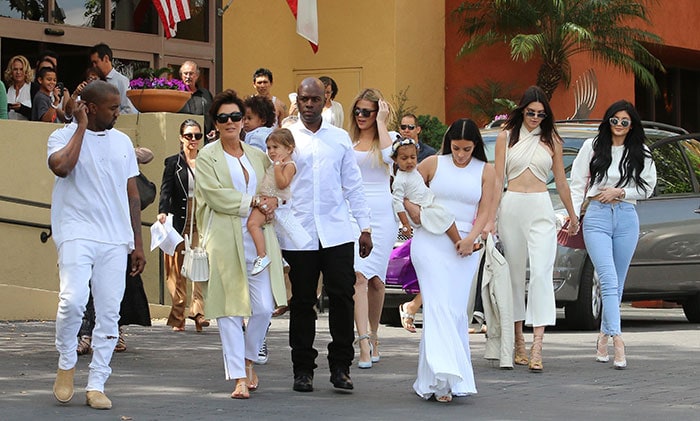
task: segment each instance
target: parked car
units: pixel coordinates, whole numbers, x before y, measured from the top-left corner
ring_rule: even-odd
[[[651,300],[665,300],[681,304],[688,321],[700,324],[700,133],[689,134],[682,129],[660,123],[644,122],[645,133],[656,165],[658,182],[651,198],[639,201],[637,207],[640,223],[640,238],[628,272],[622,301]],[[565,320],[571,328],[590,330],[599,329],[602,306],[600,283],[591,261],[585,250],[579,250],[558,246],[553,277],[557,306],[565,308]],[[599,121],[557,121],[557,129],[564,142],[564,162],[568,178],[572,162],[584,141],[596,135]],[[383,319],[388,323],[400,325],[397,304],[411,298],[388,282]],[[487,156],[493,162],[495,141],[499,129],[482,129],[482,135],[486,144]],[[557,193],[551,176],[548,184],[558,218],[562,222],[566,214]]]

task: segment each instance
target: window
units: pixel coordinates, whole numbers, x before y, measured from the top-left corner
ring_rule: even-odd
[[[661,195],[684,193],[691,193],[695,191],[695,174],[691,174],[689,170],[686,158],[686,154],[687,150],[684,146],[684,141],[678,142],[671,142],[660,145],[652,150],[652,155],[656,166],[657,174],[657,179],[656,194]],[[694,157],[697,163],[700,163],[697,150]]]

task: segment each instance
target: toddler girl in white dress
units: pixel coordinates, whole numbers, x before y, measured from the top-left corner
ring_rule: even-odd
[[[278,236],[283,231],[288,234],[296,234],[291,237],[295,243],[301,242],[303,245],[312,239],[289,212],[289,208],[281,206],[291,199],[290,184],[296,172],[296,165],[291,159],[291,155],[294,150],[295,144],[292,133],[287,129],[278,129],[269,134],[266,140],[267,152],[274,164],[268,167],[260,187],[260,196],[278,197],[279,205],[275,212],[275,223],[283,229],[277,231]],[[255,206],[247,220],[247,228],[255,245],[257,255],[250,275],[257,274],[265,269],[270,263],[270,258],[267,256],[263,228],[266,222],[266,215]]]
[[[435,196],[426,184],[424,178],[417,170],[417,156],[418,150],[416,142],[409,138],[399,138],[392,143],[392,157],[398,168],[394,177],[392,188],[394,210],[397,214],[402,226],[402,233],[408,237],[412,235],[412,225],[420,226],[409,219],[404,208],[404,198],[421,207],[420,216],[421,225],[428,231],[434,234],[446,233],[452,242],[456,244],[461,238],[455,224],[455,217],[442,207],[434,202]]]

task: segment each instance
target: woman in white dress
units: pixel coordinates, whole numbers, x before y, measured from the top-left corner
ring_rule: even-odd
[[[392,163],[391,152],[392,139],[387,129],[387,121],[389,114],[389,107],[377,89],[365,89],[358,95],[353,104],[353,117],[350,123],[349,133],[354,145],[355,156],[362,174],[363,186],[367,203],[371,210],[371,226],[373,246],[372,253],[366,258],[360,258],[358,245],[355,246],[355,270],[356,274],[355,293],[355,319],[360,349],[358,368],[370,368],[373,362],[379,362],[378,338],[377,333],[384,300],[384,284],[390,254],[398,232],[398,224],[393,210],[389,168]]]
[[[477,393],[471,362],[469,345],[467,307],[471,283],[479,264],[479,252],[473,252],[473,247],[488,220],[495,187],[495,173],[493,167],[487,164],[483,141],[477,126],[471,119],[460,119],[450,126],[444,137],[441,152],[422,161],[418,169],[435,196],[435,202],[454,214],[461,239],[457,244],[453,243],[446,234],[434,234],[421,227],[415,229],[411,250],[411,260],[415,267],[423,299],[423,326],[418,365],[417,378],[413,385],[415,392],[424,399],[434,398],[440,402],[450,402],[453,396],[464,396]],[[404,206],[414,222],[420,223],[420,208],[406,200]]]

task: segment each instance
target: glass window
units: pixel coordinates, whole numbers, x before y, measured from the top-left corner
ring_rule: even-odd
[[[158,34],[159,17],[152,1],[126,0],[119,1],[112,1],[111,14],[111,24],[113,29],[118,30],[127,31],[150,34]]]
[[[23,1],[3,0],[0,3],[0,16],[5,17],[28,20],[46,22],[46,0],[27,0]]]
[[[685,154],[680,142],[671,142],[658,147],[653,150],[652,154],[657,170],[657,180],[656,193],[660,195],[684,193],[690,193],[694,191],[693,178],[692,179],[685,158]]]
[[[56,2],[54,15],[55,23],[75,26],[101,28],[105,28],[104,7],[104,0],[61,0]]]
[[[177,32],[175,38],[196,41],[209,42],[209,28],[208,21],[210,2],[200,0],[190,1],[190,12],[191,18],[177,24]]]

